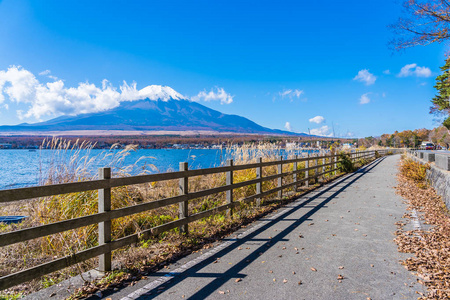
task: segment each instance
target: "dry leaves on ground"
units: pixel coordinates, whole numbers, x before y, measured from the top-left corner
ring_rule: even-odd
[[[397,236],[395,240],[398,245],[399,251],[415,254],[402,262],[409,271],[414,271],[419,278],[418,281],[427,287],[427,294],[418,299],[450,299],[450,223],[449,212],[440,196],[437,195],[433,188],[429,186],[424,182],[418,182],[417,177],[409,178],[409,174],[414,171],[414,167],[410,161],[407,161],[408,165],[407,172],[399,172],[398,179],[397,193],[407,200],[408,210],[416,209],[424,218],[424,223],[432,225],[431,229],[427,231],[407,231],[403,230],[405,223],[401,222],[395,223],[398,227]],[[406,213],[403,218],[412,218],[411,213]],[[420,167],[421,172],[424,167]]]

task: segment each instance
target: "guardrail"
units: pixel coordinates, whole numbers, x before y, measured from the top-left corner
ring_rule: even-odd
[[[435,166],[441,170],[450,171],[450,153],[446,152],[434,151],[419,149],[408,149],[406,153],[409,157],[413,157],[417,159],[423,163],[434,163]]]
[[[233,160],[228,160],[226,166],[194,170],[188,170],[188,165],[184,162],[180,163],[180,171],[174,172],[116,178],[111,178],[111,170],[107,168],[99,168],[99,180],[4,190],[0,190],[0,203],[11,202],[70,193],[98,190],[98,213],[45,225],[0,234],[0,247],[30,240],[86,226],[98,224],[98,246],[93,247],[40,265],[17,272],[0,278],[0,290],[5,289],[87,260],[92,258],[99,257],[98,271],[106,272],[111,270],[112,251],[129,245],[178,227],[181,233],[188,233],[188,224],[197,220],[227,211],[231,216],[233,208],[244,202],[256,201],[259,206],[262,197],[275,193],[281,198],[284,189],[293,187],[295,191],[300,184],[309,185],[310,180],[317,182],[318,178],[332,172],[336,175],[338,168],[339,154],[305,157],[283,160],[281,156],[277,161],[263,162],[260,157],[257,163],[241,165],[233,165]],[[111,210],[111,188],[153,182],[165,181],[179,179],[179,195],[174,197],[166,198],[118,209]],[[179,219],[115,240],[111,240],[111,220],[179,203]],[[226,172],[226,185],[218,187],[189,193],[189,177],[206,175]],[[226,204],[212,209],[189,215],[188,210],[189,200],[214,194],[226,192]],[[256,170],[256,178],[251,180],[233,183],[233,172],[252,168]],[[256,185],[256,193],[251,196],[237,200],[233,198],[233,190],[250,185]],[[365,158],[373,158],[377,155],[375,150],[350,153],[350,159],[354,161]],[[277,166],[277,174],[268,176],[262,178],[262,167]],[[262,182],[277,179],[277,187],[266,191],[262,191]],[[285,164],[293,164],[293,172],[281,172]],[[293,176],[293,182],[284,185],[282,179],[287,176]],[[399,150],[378,150],[379,155],[385,155],[389,152],[397,153]],[[298,169],[298,162],[305,162],[305,168]],[[314,170],[313,176],[309,176],[309,170]],[[304,172],[304,177],[300,179],[298,174]]]

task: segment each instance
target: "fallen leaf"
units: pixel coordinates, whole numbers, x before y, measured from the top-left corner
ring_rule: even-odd
[[[302,283],[302,281],[300,281],[299,280],[298,285],[301,285]]]
[[[344,278],[344,276],[339,274],[337,278],[339,280],[343,280]]]
[[[287,283],[287,279],[285,279],[284,278],[283,283]]]
[[[339,266],[339,269],[344,269],[344,266]]]
[[[239,278],[238,278],[234,281],[237,282],[239,282],[243,279]]]
[[[218,291],[219,294],[225,294],[225,291]]]
[[[295,276],[296,272],[295,271],[292,272]]]
[[[312,272],[313,271],[316,272],[318,270],[312,267],[310,268]]]

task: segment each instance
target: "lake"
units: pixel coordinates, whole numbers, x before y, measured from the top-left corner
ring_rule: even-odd
[[[142,149],[135,151],[128,152],[128,156],[120,157],[120,150],[114,150],[114,151],[95,149],[88,151],[83,149],[78,153],[71,153],[70,151],[44,150],[31,151],[29,150],[14,150],[0,150],[0,171],[2,175],[0,181],[0,189],[9,189],[33,186],[41,184],[44,178],[48,178],[48,170],[57,166],[61,167],[74,166],[80,168],[87,164],[90,173],[94,174],[99,167],[107,167],[115,160],[116,170],[121,169],[126,173],[130,175],[136,175],[144,172],[151,173],[174,171],[179,170],[179,162],[188,162],[190,169],[207,168],[220,166],[228,158],[225,150],[215,149]],[[69,162],[72,156],[74,158],[75,164]],[[308,152],[317,152],[315,149]],[[283,150],[281,155],[286,154]]]

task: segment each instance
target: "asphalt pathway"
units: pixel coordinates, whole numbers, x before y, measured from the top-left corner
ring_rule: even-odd
[[[415,299],[419,296],[414,291],[423,291],[423,287],[416,282],[416,278],[398,262],[407,255],[398,252],[394,242],[395,222],[400,221],[406,208],[401,199],[395,192],[397,166],[399,155],[382,158],[357,171],[302,197],[276,212],[243,229],[204,252],[191,255],[152,275],[147,278],[108,297],[115,299],[320,299]]]

